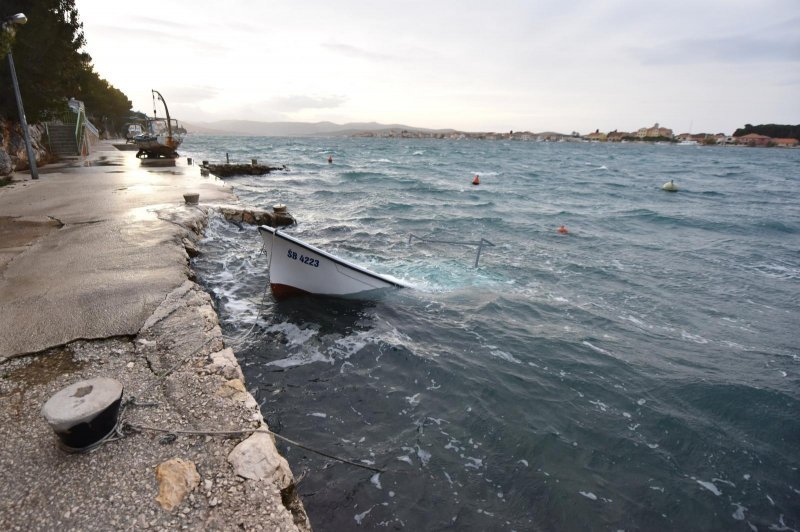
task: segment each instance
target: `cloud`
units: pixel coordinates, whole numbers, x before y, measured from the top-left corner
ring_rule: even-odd
[[[391,55],[379,53],[355,46],[342,43],[330,42],[323,45],[326,48],[336,53],[350,57],[361,59],[365,59],[373,61],[379,61],[396,60],[397,58]]]
[[[264,106],[275,112],[289,113],[296,112],[306,109],[326,109],[335,108],[340,106],[348,100],[343,96],[332,96],[320,97],[304,95],[292,95],[288,96],[275,97],[265,102]]]
[[[199,102],[211,99],[222,93],[221,89],[217,87],[203,86],[179,86],[167,88],[170,101],[193,104]],[[162,93],[166,94],[163,90]]]
[[[711,38],[687,39],[662,43],[652,48],[634,48],[633,53],[645,64],[657,65],[678,64],[723,63],[800,62],[800,36],[785,36],[777,38],[746,36],[745,35]]]

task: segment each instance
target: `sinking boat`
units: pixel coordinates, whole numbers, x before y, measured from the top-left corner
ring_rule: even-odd
[[[132,142],[139,149],[136,155],[137,158],[150,158],[159,157],[174,158],[178,157],[177,149],[182,142],[183,138],[180,132],[184,131],[175,119],[171,119],[167,105],[163,97],[158,91],[152,90],[155,109],[155,100],[156,94],[165,106],[166,118],[159,118],[155,116],[151,118],[147,118],[144,132],[133,137]]]
[[[319,249],[277,229],[261,225],[258,229],[269,255],[270,282],[272,293],[278,300],[296,295],[311,294],[329,296],[342,296],[365,295],[370,292],[411,286],[389,276],[376,273]]]

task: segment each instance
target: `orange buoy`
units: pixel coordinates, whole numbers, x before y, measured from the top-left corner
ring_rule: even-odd
[[[332,155],[329,155],[327,161],[328,159],[328,163],[332,163],[333,162],[333,158]]]
[[[561,225],[557,230],[558,233],[563,234],[568,234],[569,232],[565,225]]]
[[[476,174],[473,180],[472,179],[472,184],[475,185],[480,185],[480,180],[478,175]]]

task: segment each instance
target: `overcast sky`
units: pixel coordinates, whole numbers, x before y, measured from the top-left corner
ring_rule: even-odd
[[[800,0],[672,0],[656,2],[640,0],[481,1],[279,0],[138,0],[134,1],[76,0],[91,57],[99,74],[130,97],[136,109],[152,114],[151,87],[164,94],[173,116],[190,122],[235,119],[266,121],[371,121],[474,131],[630,131],[656,122],[679,132],[731,132],[746,123],[800,123]]]

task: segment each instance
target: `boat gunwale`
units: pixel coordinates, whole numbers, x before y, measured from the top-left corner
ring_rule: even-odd
[[[276,229],[265,225],[261,225],[257,227],[260,233],[264,231],[270,232],[275,236],[279,237],[320,255],[340,265],[357,271],[371,277],[387,283],[394,287],[405,288],[410,288],[410,285],[394,280],[388,278],[380,274],[371,271],[333,255],[314,246]]]

